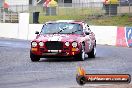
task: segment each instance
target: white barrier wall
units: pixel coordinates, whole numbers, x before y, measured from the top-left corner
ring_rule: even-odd
[[[18,24],[12,23],[11,23],[0,23],[0,37],[13,38],[18,38],[18,34],[19,32],[18,29],[19,31]]]
[[[29,25],[29,13],[23,13],[19,14],[19,28],[18,26],[19,30],[18,35],[19,35],[18,38],[21,39],[28,39]]]
[[[44,24],[29,24],[29,29],[28,36],[28,40],[31,40],[35,38],[36,37],[35,32],[38,31],[40,32],[43,25]]]
[[[44,24],[29,24],[29,13],[20,13],[19,16],[19,22],[18,24],[12,23],[0,23],[0,37],[11,38],[22,39],[27,40],[31,40],[35,39],[36,35],[35,36],[35,31],[39,31],[40,32],[43,25]],[[91,29],[95,34],[97,42],[97,44],[103,44],[112,45],[116,45],[117,29],[117,27],[115,26],[90,26]]]
[[[34,39],[36,35],[35,36],[35,31],[39,31],[40,33],[43,24],[29,24],[27,28],[27,24],[26,26],[22,26],[22,23],[21,26],[22,27],[17,27],[20,26],[20,24],[14,24],[8,23],[10,24],[0,23],[0,37],[13,38],[19,39],[30,40]],[[95,34],[97,42],[97,44],[101,44],[114,45],[116,44],[117,28],[116,26],[90,26],[91,29]]]
[[[97,42],[97,44],[102,44],[115,45],[116,43],[117,30],[117,26],[90,26],[91,29],[95,34]]]

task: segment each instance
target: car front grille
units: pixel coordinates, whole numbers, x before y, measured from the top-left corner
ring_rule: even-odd
[[[45,43],[47,49],[50,50],[62,50],[63,48],[63,43],[58,41],[49,41]]]

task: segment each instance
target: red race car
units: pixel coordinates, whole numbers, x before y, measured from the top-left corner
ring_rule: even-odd
[[[88,23],[83,22],[83,21],[65,20],[57,20],[59,21],[55,21],[47,22],[44,24],[40,33],[38,32],[34,33],[37,34],[36,39],[35,38],[32,42],[31,40],[31,46],[30,55],[31,61],[38,61],[43,57],[50,57],[48,56],[57,57],[63,56],[69,57],[67,56],[73,57],[77,60],[84,61],[86,57],[85,58],[86,54],[87,54],[89,58],[95,58],[96,52],[96,43],[95,34],[92,32],[87,24]]]

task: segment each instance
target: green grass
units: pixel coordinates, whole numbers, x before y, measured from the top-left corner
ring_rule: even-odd
[[[47,11],[43,10],[41,8],[38,9],[40,9],[42,10],[38,11],[40,12],[39,18],[39,22],[42,23],[49,21],[56,20],[83,20],[87,17],[86,16],[91,14],[91,12],[92,14],[91,9],[87,8],[74,8],[68,7],[64,8],[63,7],[59,8],[56,8],[57,14],[56,16],[46,16],[45,13]],[[32,14],[30,14],[30,23],[32,23],[32,18],[33,20]]]
[[[65,15],[63,16],[43,16],[39,18],[39,22],[42,23],[49,21],[62,20],[84,20],[85,18],[85,16],[75,15],[77,16],[71,15],[66,15],[68,16]]]
[[[92,16],[86,15],[63,15],[65,16],[61,15],[59,16],[40,16],[39,21],[41,23],[42,23],[53,20],[81,20],[85,21],[89,24],[91,25],[95,25],[110,26],[132,26],[132,17],[128,15],[120,16],[113,16],[109,17],[111,16],[106,16],[98,18],[89,18]]]
[[[122,16],[116,16],[108,17],[110,16],[100,18],[98,19],[94,19],[89,22],[90,24],[97,25],[102,25],[106,26],[104,25],[109,26],[132,26],[132,17],[128,15],[124,15]]]
[[[86,8],[72,8],[66,7],[68,8],[57,8],[57,16],[43,16],[45,15],[41,16],[40,15],[39,21],[41,22],[45,22],[51,20],[83,20],[87,17],[86,16],[90,14],[90,9]]]
[[[55,16],[45,16],[45,9],[43,12],[43,9],[40,10],[39,21],[41,24],[47,22],[47,21],[62,20],[82,20],[87,22],[88,24],[93,25],[101,25],[105,26],[103,25],[110,26],[132,26],[132,16],[131,16],[127,14],[119,16],[105,16],[103,15],[104,11],[100,8],[93,8],[95,9],[87,8],[70,8],[68,7],[64,8],[60,7],[62,8],[57,8],[57,15]],[[32,23],[32,15],[30,15],[30,23]]]

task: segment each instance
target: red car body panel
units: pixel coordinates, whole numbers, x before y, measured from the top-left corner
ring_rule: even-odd
[[[32,47],[32,44],[31,47],[31,52],[36,55],[41,56],[74,56],[80,53],[81,47],[82,47],[82,43],[85,43],[85,52],[87,53],[91,51],[93,46],[95,46],[95,42],[96,42],[94,33],[92,32],[91,31],[89,35],[86,35],[85,33],[81,35],[77,34],[41,34],[41,33],[36,36],[36,40],[35,38],[31,43],[33,42],[37,42],[37,46],[36,47]],[[46,42],[47,43],[48,42],[53,42],[57,44],[58,43],[59,45],[59,42],[62,46],[60,47],[62,47],[61,50],[53,50],[55,49],[51,50],[52,49],[48,50],[47,47]],[[82,21],[73,21],[71,22],[67,22],[70,23],[79,24],[83,27],[85,23]],[[77,42],[77,46],[75,49],[72,45],[72,44],[74,41]],[[39,44],[39,42],[43,42],[44,44],[44,45],[40,47]],[[68,47],[64,44],[67,42],[71,43],[70,44]],[[50,46],[47,46],[49,47],[53,46],[51,44]],[[55,23],[53,22],[47,22],[50,23]],[[53,48],[55,47],[51,47]]]

